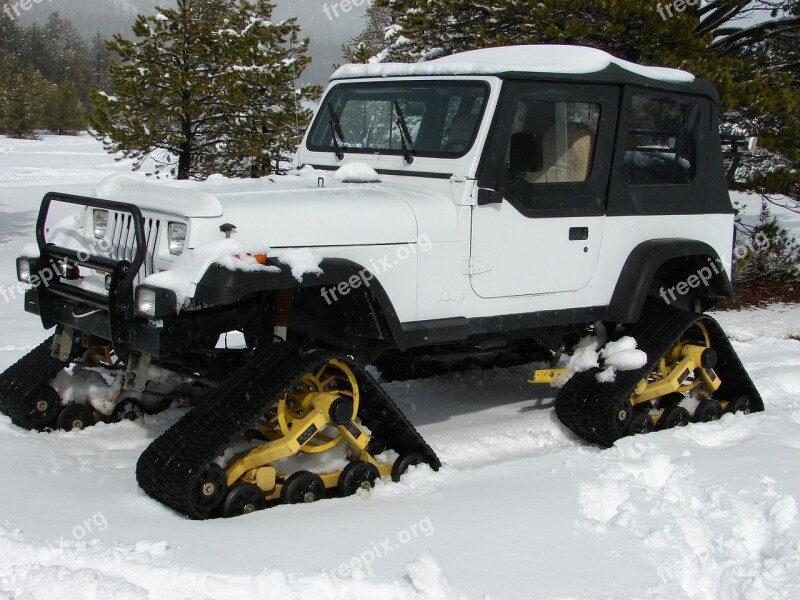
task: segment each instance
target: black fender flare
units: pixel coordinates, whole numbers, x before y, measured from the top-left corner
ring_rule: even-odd
[[[708,244],[697,240],[676,238],[649,240],[637,246],[629,255],[618,279],[607,313],[607,320],[619,323],[632,323],[638,321],[652,284],[658,271],[669,261],[682,258],[695,260],[698,269],[715,266],[713,277],[705,288],[704,296],[711,298],[734,298],[733,288],[716,250]],[[687,277],[695,273],[686,273]]]
[[[320,264],[321,273],[305,273],[299,281],[294,277],[289,266],[274,258],[267,258],[266,266],[271,267],[269,272],[262,270],[254,271],[232,270],[218,264],[211,265],[197,284],[194,299],[197,303],[214,306],[223,306],[235,304],[251,294],[277,290],[308,288],[321,288],[329,290],[340,297],[348,295],[353,291],[368,292],[375,299],[395,340],[404,336],[399,318],[387,293],[375,275],[367,268],[351,260],[339,258],[324,258]]]

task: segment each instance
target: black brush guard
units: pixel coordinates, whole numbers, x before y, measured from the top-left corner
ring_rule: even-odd
[[[126,357],[132,347],[158,355],[159,332],[149,327],[145,321],[134,317],[135,282],[146,256],[147,249],[143,215],[136,205],[58,193],[48,193],[43,199],[36,226],[36,236],[40,254],[38,261],[32,265],[32,272],[38,274],[41,282],[26,293],[25,306],[27,311],[41,316],[45,330],[58,325],[66,326],[111,342],[118,357]],[[130,260],[112,258],[91,253],[91,247],[84,251],[77,251],[49,243],[46,236],[47,219],[54,202],[130,214],[134,237],[134,246]],[[66,283],[60,264],[69,268],[76,267],[110,274],[107,296]]]

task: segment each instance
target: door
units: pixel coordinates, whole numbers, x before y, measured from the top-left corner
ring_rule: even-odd
[[[604,230],[606,201],[619,94],[616,87],[529,81],[507,81],[479,175],[479,205],[473,208],[469,273],[473,290],[481,297],[489,298],[575,291],[584,288],[591,282],[600,259]],[[519,161],[520,151],[528,157]]]

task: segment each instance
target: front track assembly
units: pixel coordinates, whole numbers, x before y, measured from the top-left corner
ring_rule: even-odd
[[[79,346],[73,343],[73,334],[60,331],[36,347],[0,375],[0,412],[10,417],[14,424],[25,429],[41,431],[56,429],[67,431],[86,428],[100,422],[116,423],[122,420],[133,420],[146,412],[151,413],[159,412],[169,405],[173,395],[152,390],[148,384],[144,392],[138,393],[126,389],[120,380],[118,387],[109,382],[128,376],[126,366],[116,358],[110,346]],[[108,388],[107,398],[98,400],[105,410],[94,408],[89,397],[65,399],[60,398],[58,380],[66,368],[97,372],[95,383],[105,383]],[[69,386],[69,376],[61,382]],[[143,402],[146,394],[149,401]]]
[[[657,301],[649,301],[638,323],[624,333],[637,339],[639,349],[647,353],[648,361],[641,369],[617,372],[615,381],[611,383],[597,383],[596,376],[600,369],[596,368],[573,375],[560,391],[556,400],[556,413],[563,424],[587,441],[608,447],[623,436],[684,425],[692,421],[707,421],[719,418],[723,412],[755,412],[764,410],[762,399],[720,326],[711,316],[675,309]]]
[[[61,408],[61,403],[58,393],[46,383],[68,364],[53,356],[53,336],[39,345],[0,375],[0,411],[11,418],[15,424],[26,429],[41,429],[55,421]]]
[[[194,519],[245,514],[274,504],[312,502],[330,495],[345,496],[372,485],[376,478],[391,475],[396,481],[409,465],[423,462],[438,470],[439,459],[376,381],[347,356],[280,343],[261,352],[149,446],[139,459],[136,476],[141,487],[153,498]],[[286,458],[331,452],[343,445],[347,448],[347,465],[317,472],[290,469]],[[399,455],[392,465],[381,462],[377,457],[387,449]]]

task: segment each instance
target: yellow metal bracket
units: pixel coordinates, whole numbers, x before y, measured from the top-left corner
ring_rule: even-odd
[[[553,368],[555,369],[536,370],[533,375],[532,379],[528,380],[529,383],[536,384],[550,384],[554,380],[567,371],[563,368]]]

